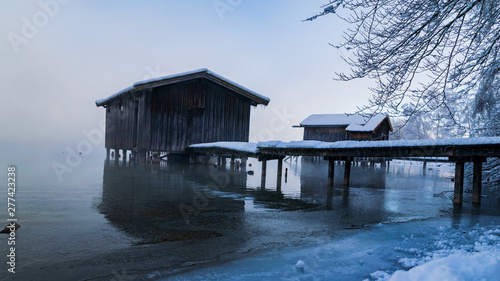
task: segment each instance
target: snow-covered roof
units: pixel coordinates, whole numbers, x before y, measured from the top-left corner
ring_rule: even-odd
[[[306,127],[318,127],[345,126],[347,131],[368,132],[373,131],[381,124],[384,119],[389,118],[383,114],[378,114],[374,116],[367,120],[362,116],[358,114],[313,114],[308,117],[301,122],[299,126]],[[392,126],[390,129],[392,130]]]
[[[246,142],[214,142],[210,143],[203,143],[190,145],[189,147],[194,148],[204,148],[225,149],[234,151],[245,152],[254,154],[258,153],[257,145],[256,143]]]
[[[146,89],[158,87],[179,82],[200,78],[205,78],[232,90],[243,96],[247,97],[252,101],[254,105],[260,104],[267,105],[270,101],[270,99],[238,84],[211,71],[205,68],[196,70],[152,79],[137,82],[130,86],[106,98],[97,100],[96,101],[96,106],[102,106],[125,93]]]

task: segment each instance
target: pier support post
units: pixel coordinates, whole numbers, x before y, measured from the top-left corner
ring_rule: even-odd
[[[118,162],[119,158],[120,158],[120,154],[119,149],[114,149],[114,161],[117,162]]]
[[[235,155],[231,155],[230,166],[230,170],[234,170],[235,164]]]
[[[264,190],[265,190],[266,175],[267,165],[267,160],[263,160],[261,161],[262,163],[261,180],[261,189]]]
[[[122,149],[123,162],[125,162],[123,163],[127,162],[127,150],[126,149]]]
[[[351,162],[351,158],[349,157],[348,156],[345,160],[344,180],[344,187],[348,187],[350,183],[350,178]]]
[[[242,171],[244,172],[246,171],[247,161],[247,157],[241,157],[241,164],[240,166]]]
[[[110,148],[106,148],[106,160],[109,160],[110,158]]]
[[[329,187],[333,186],[334,176],[334,174],[335,160],[331,158],[328,159],[329,164],[328,171],[328,185]]]
[[[280,157],[276,160],[278,160],[277,177],[277,189],[280,193],[281,190],[282,178],[282,171],[283,161],[283,157]]]
[[[226,157],[222,156],[224,157],[221,157],[221,169],[224,169],[225,171],[226,165]]]
[[[457,205],[462,205],[463,201],[463,192],[464,172],[464,161],[462,160],[463,161],[458,161],[456,162],[455,173],[455,181],[454,194],[453,203]]]
[[[217,156],[217,168],[220,169],[221,169],[222,161],[221,155],[219,153]]]
[[[482,171],[482,162],[486,160],[487,159],[477,157],[473,159],[474,166],[473,169],[473,182],[472,199],[472,203],[475,204],[480,204],[481,202],[481,191]]]

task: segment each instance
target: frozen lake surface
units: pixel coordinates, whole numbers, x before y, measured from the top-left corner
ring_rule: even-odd
[[[254,173],[219,170],[210,165],[140,165],[104,160],[105,152],[96,148],[89,155],[69,156],[66,147],[26,147],[4,143],[0,161],[4,168],[15,164],[17,172],[16,210],[21,227],[17,232],[16,252],[18,257],[15,276],[0,274],[0,280],[263,280],[386,280],[407,274],[418,276],[418,269],[428,272],[443,269],[442,264],[450,265],[447,272],[451,275],[461,261],[469,265],[460,268],[481,270],[482,275],[498,271],[498,241],[500,218],[499,199],[485,192],[481,207],[472,207],[470,194],[466,193],[463,207],[454,207],[449,197],[453,188],[453,165],[442,163],[429,163],[424,171],[418,162],[393,161],[388,168],[353,166],[351,173],[351,181],[349,189],[342,188],[343,166],[336,165],[334,188],[327,187],[327,164],[292,158],[286,159],[283,166],[289,176],[283,179],[280,192],[276,187],[276,161],[269,161],[265,186],[261,187],[260,162],[251,159],[246,170]],[[6,236],[0,236],[0,253],[8,253]],[[7,193],[0,195],[0,209],[7,210]],[[59,178],[53,169],[60,164],[68,169]],[[0,180],[6,181],[6,173],[1,173]]]

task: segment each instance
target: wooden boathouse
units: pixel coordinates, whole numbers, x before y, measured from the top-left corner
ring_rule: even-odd
[[[200,69],[194,71],[138,82],[104,99],[96,100],[96,106],[106,108],[105,145],[108,159],[112,148],[118,156],[120,149],[125,157],[129,151],[140,159],[145,159],[147,155],[153,152],[166,153],[183,153],[186,147],[192,144],[222,141],[232,141],[247,142],[249,137],[250,116],[251,106],[267,105],[270,99],[231,81],[207,69]]]
[[[388,116],[381,114],[376,115],[367,120],[362,115],[356,114],[314,114],[309,116],[301,122],[299,126],[293,126],[296,127],[304,127],[304,133],[303,140],[315,140],[329,142],[352,140],[358,140],[362,141],[373,140],[389,140],[389,132],[392,132],[392,126]]]

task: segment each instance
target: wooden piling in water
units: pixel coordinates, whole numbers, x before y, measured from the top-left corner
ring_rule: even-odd
[[[455,173],[455,181],[454,194],[453,203],[457,205],[462,205],[463,201],[463,192],[464,172],[464,161],[458,161],[456,162]]]
[[[242,171],[244,172],[246,171],[247,161],[248,158],[246,157],[241,157],[241,164],[240,166]]]
[[[344,187],[348,187],[350,183],[350,179],[351,161],[351,157],[350,159],[349,157],[345,159],[345,163],[344,178]]]
[[[333,186],[334,176],[334,172],[335,160],[331,158],[328,159],[329,164],[328,171],[328,186]]]
[[[234,170],[235,164],[235,155],[231,155],[230,166],[230,170]]]
[[[266,175],[267,165],[267,160],[263,160],[261,161],[262,163],[261,180],[261,189],[264,190],[265,190]]]
[[[277,191],[281,192],[282,177],[282,173],[283,159],[285,157],[280,157],[276,160],[278,160],[277,180]]]

